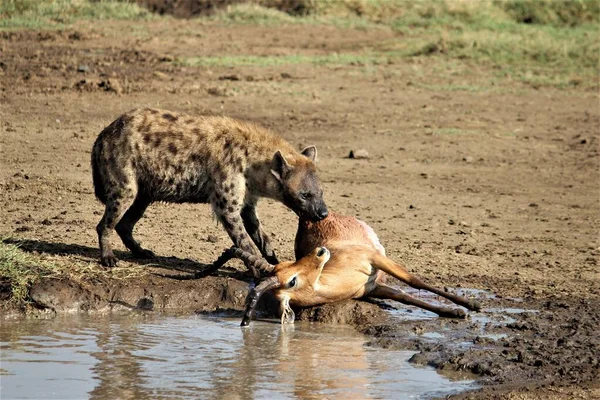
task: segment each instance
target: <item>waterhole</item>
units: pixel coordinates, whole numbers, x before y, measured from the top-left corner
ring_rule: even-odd
[[[274,399],[297,398],[426,398],[459,392],[473,387],[472,381],[456,381],[440,375],[433,369],[412,365],[406,361],[415,353],[411,351],[393,351],[365,346],[366,338],[350,327],[303,323],[282,327],[278,322],[254,321],[249,328],[239,328],[239,319],[204,316],[171,316],[152,314],[129,314],[124,316],[114,315],[106,316],[73,316],[42,320],[26,319],[2,322],[0,329],[0,399],[33,399],[56,398],[64,399],[169,398],[191,399],[206,398]]]

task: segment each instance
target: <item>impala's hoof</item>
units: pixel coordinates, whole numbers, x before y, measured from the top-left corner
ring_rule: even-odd
[[[462,309],[457,308],[455,309],[445,309],[439,313],[437,314],[442,317],[452,318],[465,319],[467,315],[465,311]]]
[[[478,301],[474,300],[470,300],[468,305],[470,306],[466,307],[470,310],[478,312],[481,311],[481,305]]]

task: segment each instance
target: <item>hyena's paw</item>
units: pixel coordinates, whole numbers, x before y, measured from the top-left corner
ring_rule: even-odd
[[[118,263],[118,258],[113,254],[107,254],[109,255],[105,255],[101,256],[101,264],[107,267],[116,267]]]
[[[136,258],[145,259],[151,259],[156,258],[155,254],[151,251],[146,249],[140,249],[132,252],[133,254]]]

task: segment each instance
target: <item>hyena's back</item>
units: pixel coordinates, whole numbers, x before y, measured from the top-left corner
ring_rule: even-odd
[[[186,202],[209,203],[215,181],[221,181],[234,174],[242,173],[250,161],[249,156],[264,156],[256,143],[262,143],[266,146],[265,155],[273,146],[288,148],[289,144],[260,127],[224,117],[194,117],[156,109],[141,109],[125,114],[103,130],[95,142],[92,153],[92,168],[96,197],[105,204],[110,196],[125,194],[146,198],[149,202],[160,201],[181,203]],[[114,193],[122,191],[130,193]]]

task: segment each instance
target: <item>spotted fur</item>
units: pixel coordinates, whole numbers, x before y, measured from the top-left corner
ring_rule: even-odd
[[[276,263],[276,257],[268,238],[262,229],[255,208],[260,197],[267,197],[282,202],[302,217],[317,221],[327,216],[327,208],[323,200],[321,186],[315,169],[316,149],[313,145],[300,153],[282,138],[259,126],[225,117],[195,117],[169,111],[153,109],[138,109],[122,115],[101,132],[93,146],[91,160],[95,194],[106,206],[104,214],[97,227],[102,264],[113,267],[117,261],[110,247],[110,233],[115,229],[125,245],[134,255],[145,258],[154,256],[151,252],[142,248],[132,235],[133,228],[150,204],[157,201],[176,203],[210,203],[214,212],[236,246],[258,256],[263,255],[270,263]]]

